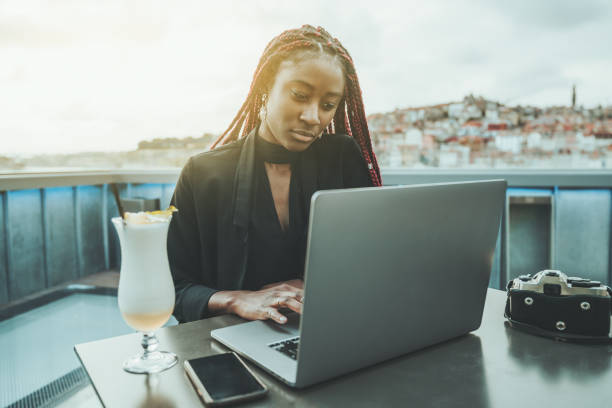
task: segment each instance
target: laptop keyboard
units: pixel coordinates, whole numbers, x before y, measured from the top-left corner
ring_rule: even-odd
[[[286,355],[294,360],[297,360],[297,356],[299,341],[299,336],[292,338],[288,339],[278,342],[270,344],[268,346]]]

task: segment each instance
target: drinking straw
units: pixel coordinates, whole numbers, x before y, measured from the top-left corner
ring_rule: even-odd
[[[117,187],[115,183],[111,183],[110,185],[117,205],[119,212],[120,215],[123,220],[125,220],[125,213],[122,206],[121,201]]]

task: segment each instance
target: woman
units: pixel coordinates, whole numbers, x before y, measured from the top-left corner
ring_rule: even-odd
[[[351,57],[341,44],[323,29],[306,25],[301,28],[285,31],[268,44],[259,62],[246,100],[229,127],[213,145],[213,149],[190,158],[180,176],[171,202],[180,210],[173,216],[168,235],[168,253],[176,290],[175,317],[182,322],[195,320],[221,313],[233,313],[246,319],[271,319],[279,323],[286,323],[282,308],[301,312],[304,262],[310,198],[316,190],[381,185],[380,172],[372,149],[358,81]]]

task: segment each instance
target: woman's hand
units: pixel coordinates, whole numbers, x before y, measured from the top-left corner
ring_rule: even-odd
[[[266,285],[261,288],[261,290],[274,289],[286,290],[287,289],[303,289],[304,282],[300,279],[293,279],[293,280],[278,282],[273,283]]]
[[[278,323],[283,324],[287,322],[287,318],[278,310],[283,309],[289,309],[301,314],[302,310],[303,291],[301,287],[296,287],[300,283],[293,281],[288,281],[294,283],[282,282],[266,286],[258,291],[225,291],[217,292],[209,299],[209,310],[214,313],[225,312],[233,313],[247,320],[264,320],[271,319]]]
[[[278,323],[285,324],[288,318],[278,311],[284,308],[289,309],[301,314],[302,310],[302,290],[296,288],[284,290],[272,288],[253,292],[242,292],[237,295],[229,308],[232,313],[249,320],[262,320],[271,319]]]

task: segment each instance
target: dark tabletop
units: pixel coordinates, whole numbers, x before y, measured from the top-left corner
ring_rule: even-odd
[[[489,289],[481,328],[472,333],[302,390],[295,390],[282,384],[256,367],[255,372],[271,389],[267,398],[240,406],[271,406],[332,407],[355,406],[466,407],[511,407],[516,408],[539,407],[612,407],[612,345],[581,345],[564,343],[533,336],[507,327],[504,322],[505,292]],[[136,333],[78,345],[75,350],[87,372],[103,404],[108,407],[196,407],[203,406],[184,373],[183,360],[228,351],[210,337],[210,330],[242,322],[236,316],[222,316],[161,329],[157,333],[161,349],[175,352],[181,360],[173,368],[153,376],[128,374],[121,369],[123,361],[140,350],[140,334]]]

